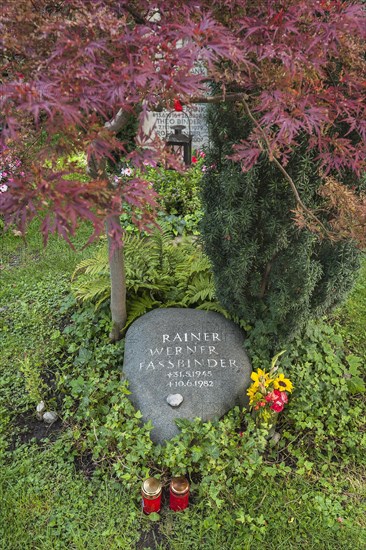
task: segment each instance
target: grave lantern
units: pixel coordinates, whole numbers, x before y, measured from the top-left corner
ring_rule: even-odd
[[[168,135],[168,122],[172,115],[178,114],[174,111],[173,111],[168,114],[166,118],[165,137],[166,144],[172,149],[172,151],[180,155],[184,162],[187,166],[191,164],[192,154],[192,137],[191,132],[190,121],[189,117],[186,113],[182,112],[178,113],[180,117],[185,117],[188,122],[188,134],[183,132],[187,125],[181,124],[177,124],[169,126],[169,132],[174,131]]]

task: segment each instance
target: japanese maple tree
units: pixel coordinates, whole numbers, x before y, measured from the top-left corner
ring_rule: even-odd
[[[247,171],[264,151],[283,174],[295,197],[297,222],[333,239],[339,229],[343,237],[349,235],[364,239],[365,201],[350,190],[344,193],[336,172],[349,170],[359,175],[364,170],[366,145],[365,87],[366,77],[364,52],[366,25],[364,10],[361,3],[324,0],[253,1],[223,0],[178,2],[174,0],[140,1],[110,0],[61,0],[55,3],[44,0],[5,0],[0,18],[0,42],[2,51],[0,99],[1,113],[1,150],[5,156],[11,148],[22,160],[22,174],[15,169],[0,195],[0,211],[7,223],[15,223],[23,230],[34,215],[42,218],[42,233],[57,232],[67,240],[75,232],[79,218],[91,220],[94,228],[93,238],[107,227],[111,264],[113,339],[117,338],[126,319],[122,240],[119,216],[127,204],[144,215],[134,219],[141,229],[149,227],[154,218],[155,194],[144,174],[145,164],[163,159],[167,154],[162,143],[144,136],[141,129],[147,111],[163,107],[188,109],[192,102],[234,102],[252,123],[248,138],[237,143],[234,156]],[[310,150],[316,151],[324,184],[323,195],[332,215],[327,228],[304,202],[286,167],[290,152],[305,135]],[[135,177],[114,181],[109,174],[107,161],[117,153],[138,170]],[[89,178],[82,182],[82,168],[71,161],[61,170],[59,160],[81,151],[87,153]],[[133,151],[128,148],[122,133],[132,115],[139,118],[140,126]],[[208,95],[208,82],[216,83],[217,93]],[[344,214],[351,201],[353,218]],[[205,70],[199,73],[193,70],[198,62]]]

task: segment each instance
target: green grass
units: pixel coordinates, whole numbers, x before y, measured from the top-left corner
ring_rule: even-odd
[[[27,279],[27,274],[32,275],[34,279],[41,279],[45,273],[68,273],[72,271],[78,262],[92,253],[93,245],[89,247],[84,248],[91,234],[91,227],[85,223],[82,224],[76,236],[72,240],[75,250],[72,249],[65,241],[54,235],[50,235],[46,249],[43,246],[43,241],[40,232],[40,222],[35,219],[30,226],[25,237],[20,236],[18,232],[10,229],[4,234],[0,234],[0,257],[1,277],[4,282],[13,279],[13,273],[14,269],[18,270],[18,279]]]
[[[356,429],[355,410],[360,419],[366,410],[364,399],[361,395],[351,396],[346,410],[350,420],[335,415],[342,404],[335,399],[328,418],[345,421],[333,437],[322,434],[324,412],[312,415],[311,403],[302,419],[300,405],[294,406],[281,426],[281,447],[267,450],[259,466],[243,466],[244,455],[231,446],[227,467],[224,460],[215,462],[217,470],[203,472],[206,456],[196,465],[200,473],[193,476],[191,508],[176,515],[168,509],[166,500],[160,518],[148,518],[141,513],[139,472],[129,480],[119,475],[117,465],[125,472],[123,464],[131,459],[132,471],[139,461],[167,482],[171,473],[164,463],[164,453],[158,457],[153,449],[144,449],[146,434],[126,409],[118,409],[115,392],[119,391],[118,356],[112,347],[96,329],[102,318],[94,318],[91,310],[77,309],[78,321],[69,317],[76,307],[67,308],[71,274],[79,261],[92,253],[93,248],[81,250],[90,232],[84,225],[75,241],[78,253],[53,236],[47,249],[43,249],[37,223],[33,223],[26,245],[19,236],[8,234],[1,240],[1,257],[0,318],[0,550],[109,549],[233,550],[260,549],[363,550],[366,546],[366,454],[352,452],[337,441],[346,441],[342,429]],[[358,283],[345,306],[337,312],[336,327],[348,347],[345,353],[366,353],[366,267],[365,263]],[[30,440],[26,432],[26,422],[34,417],[38,389],[43,392],[42,397],[64,417],[62,432],[48,434],[50,439]],[[333,340],[328,342],[320,330],[313,339],[322,339],[330,365],[338,366],[342,358],[332,359]],[[117,440],[124,426],[131,426],[130,448],[121,450]],[[47,389],[37,388],[37,376],[51,384]],[[320,348],[314,345],[310,352],[315,362]],[[28,375],[22,367],[25,355],[30,365]],[[358,432],[347,440],[359,442]],[[179,442],[171,448],[181,452]],[[188,461],[187,454],[178,460]]]
[[[338,310],[337,316],[340,326],[340,331],[350,349],[366,357],[366,257],[362,265],[359,278],[343,307]]]
[[[258,549],[283,549],[362,550],[366,545],[365,516],[364,511],[365,481],[350,472],[345,478],[321,480],[315,476],[305,477],[294,474],[272,479],[260,475],[250,482],[246,481],[225,491],[225,500],[219,508],[212,506],[208,499],[202,498],[185,511],[175,515],[165,506],[154,530],[155,548],[177,550],[222,549],[229,550]],[[0,512],[0,548],[5,550],[88,549],[96,550],[141,548],[138,543],[154,525],[141,512],[138,489],[127,491],[122,484],[109,478],[88,480],[74,469],[72,458],[59,443],[38,448],[35,444],[17,452],[12,464],[0,470],[0,489],[2,496]]]
[[[53,448],[48,445],[40,448],[34,444],[18,453],[15,462],[0,470],[0,491],[2,495],[0,511],[0,548],[6,550],[26,550],[87,549],[104,550],[108,548],[133,548],[139,538],[139,528],[142,513],[134,501],[134,496],[114,481],[100,480],[88,481],[84,476],[75,472],[72,457],[63,456],[57,446]]]

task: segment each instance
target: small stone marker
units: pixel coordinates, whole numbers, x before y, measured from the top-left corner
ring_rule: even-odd
[[[153,310],[136,320],[127,331],[125,342],[124,374],[129,382],[130,397],[135,407],[142,412],[144,421],[151,420],[154,427],[151,433],[152,440],[159,444],[175,436],[179,431],[175,423],[176,418],[192,419],[199,417],[204,421],[218,419],[237,404],[242,407],[248,404],[246,391],[250,384],[251,365],[244,348],[244,334],[238,326],[217,313],[191,309],[170,308]]]
[[[209,144],[208,134],[208,126],[206,120],[207,104],[196,104],[190,106],[189,109],[184,108],[190,119],[191,133],[193,137],[192,142],[193,149],[201,149]],[[148,135],[152,130],[154,135],[157,135],[164,140],[166,137],[166,119],[170,111],[164,110],[160,112],[148,112],[148,116],[144,123],[143,130]],[[182,133],[188,133],[187,119],[178,112],[172,112],[169,120],[168,133],[171,133],[173,125],[182,124],[186,126]]]

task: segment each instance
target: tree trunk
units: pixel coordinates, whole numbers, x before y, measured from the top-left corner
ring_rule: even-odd
[[[126,284],[123,249],[121,246],[117,248],[109,234],[113,226],[120,225],[120,220],[119,215],[114,215],[109,218],[106,223],[106,229],[108,242],[109,260],[111,287],[111,304],[112,328],[109,336],[113,343],[121,339],[123,335],[122,330],[126,323],[127,318],[126,301]],[[98,162],[92,156],[88,163],[88,173],[94,178],[104,179],[108,182],[108,177],[106,169],[106,159],[103,159]],[[110,132],[117,133],[123,128],[131,115],[129,113],[119,110],[115,118],[108,122],[104,125]]]
[[[112,240],[109,234],[111,228],[111,224],[120,224],[120,220],[118,215],[114,215],[108,220],[106,225],[108,242],[111,289],[111,305],[112,327],[110,335],[111,342],[115,342],[122,338],[122,330],[126,323],[127,318],[126,303],[126,285],[123,248],[112,244]]]

